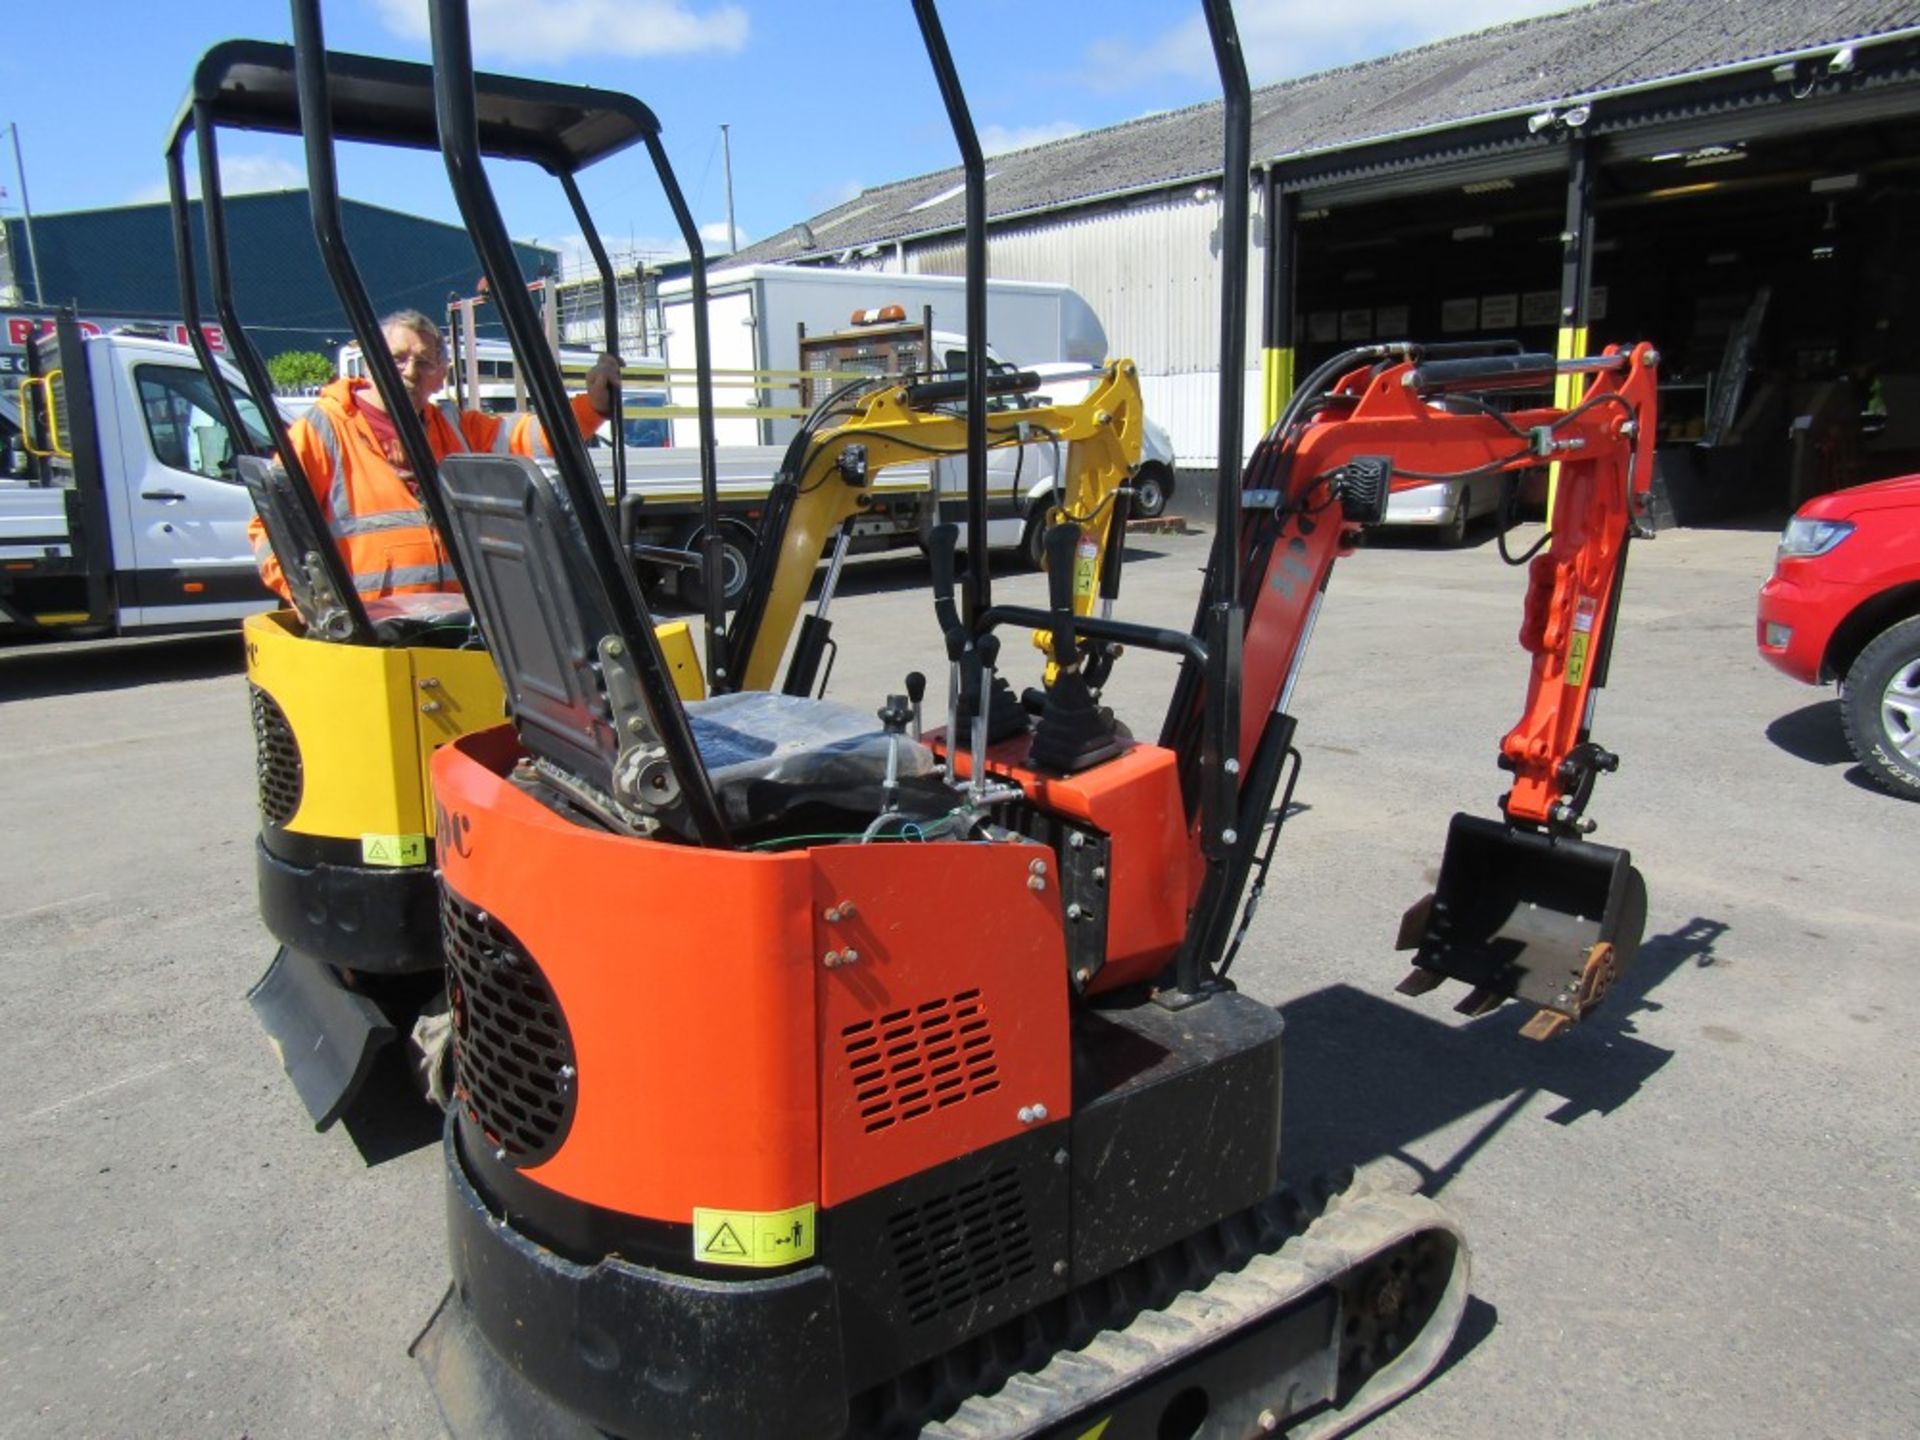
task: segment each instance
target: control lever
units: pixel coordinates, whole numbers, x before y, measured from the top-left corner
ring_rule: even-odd
[[[1082,656],[1075,632],[1073,606],[1074,567],[1081,531],[1079,526],[1070,522],[1054,526],[1045,537],[1053,660],[1063,671],[1076,665]]]
[[[970,804],[976,809],[981,808],[986,790],[986,754],[990,728],[983,709],[976,710],[971,729],[971,749]],[[994,667],[1000,645],[999,637],[987,633],[975,642],[973,661],[978,673],[976,694],[983,697],[991,694],[994,675]]]
[[[958,527],[949,522],[932,527],[928,537],[928,552],[931,574],[931,583],[936,619],[943,636],[950,636],[962,628],[954,597],[956,578],[956,558]]]
[[[914,671],[908,673],[905,679],[906,695],[911,706],[910,733],[916,741],[922,737],[922,728],[923,702],[927,686],[927,678],[923,672]]]
[[[897,795],[900,742],[912,714],[906,695],[890,694],[877,713],[888,743],[887,764],[882,788],[883,796],[882,814],[891,814],[898,810]]]
[[[945,641],[949,660],[950,678],[947,725],[945,733],[946,749],[945,771],[949,784],[957,784],[957,768],[955,757],[959,743],[959,724],[963,684],[962,663],[967,651],[966,632],[958,624],[956,615],[956,623],[945,631]],[[950,593],[947,601],[951,605]]]

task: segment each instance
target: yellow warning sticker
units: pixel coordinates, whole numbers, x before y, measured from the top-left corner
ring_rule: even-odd
[[[1591,636],[1584,633],[1574,633],[1570,639],[1569,653],[1565,674],[1565,684],[1577,687],[1583,682],[1586,668]]]
[[[426,836],[422,834],[387,834],[363,833],[361,840],[362,863],[373,866],[404,867],[425,865],[428,860],[428,849]]]
[[[775,1212],[749,1212],[695,1207],[693,1214],[693,1256],[698,1262],[756,1268],[772,1268],[811,1258],[815,1252],[815,1205],[810,1203]]]

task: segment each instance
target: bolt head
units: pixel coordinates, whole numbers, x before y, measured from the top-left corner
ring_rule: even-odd
[[[1028,888],[1035,892],[1043,892],[1046,888],[1046,881],[1043,876],[1037,874],[1029,877],[1028,882]]]
[[[1230,845],[1237,843],[1238,837],[1237,830],[1233,828],[1226,828],[1221,833],[1221,839],[1223,843]]]
[[[1236,775],[1240,773],[1240,763],[1237,758],[1229,757],[1224,762],[1224,768],[1226,773],[1230,775]]]
[[[1035,1117],[1033,1112],[1033,1108],[1029,1106],[1022,1106],[1017,1112],[1016,1118],[1020,1124],[1027,1125],[1033,1123]]]
[[[1057,1278],[1063,1278],[1067,1275],[1069,1267],[1066,1261],[1062,1260],[1056,1260],[1051,1267],[1053,1275]]]

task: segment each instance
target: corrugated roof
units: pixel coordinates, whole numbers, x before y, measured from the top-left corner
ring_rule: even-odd
[[[228,196],[226,208],[236,306],[256,344],[268,356],[290,349],[324,350],[351,337],[313,237],[305,189]],[[156,203],[83,211],[35,214],[34,238],[43,298],[48,305],[75,304],[83,314],[179,314],[177,276],[169,207]],[[351,200],[341,202],[348,240],[377,314],[410,307],[440,317],[450,291],[470,293],[481,271],[472,244],[463,228]],[[8,219],[9,240],[20,291],[31,297],[26,247],[18,219]],[[199,201],[192,204],[203,312],[213,318]],[[557,262],[555,251],[519,244],[515,251],[529,279]]]
[[[1329,151],[1621,88],[1680,82],[1711,71],[1801,51],[1840,45],[1920,25],[1920,0],[1598,0],[1594,4],[1508,24],[1254,91],[1253,154],[1255,165]],[[1111,195],[1149,190],[1219,173],[1220,105],[1215,100],[988,159],[990,218],[1048,211]],[[741,251],[739,263],[763,263],[863,246],[962,225],[961,169],[957,166],[872,189],[807,221],[813,244],[795,226]]]

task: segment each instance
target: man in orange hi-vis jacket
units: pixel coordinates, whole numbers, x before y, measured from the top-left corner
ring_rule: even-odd
[[[459,587],[442,538],[434,531],[393,422],[370,380],[342,378],[324,387],[309,413],[290,427],[289,438],[360,596],[367,600],[407,594],[458,593]],[[382,321],[383,334],[410,401],[420,413],[435,459],[463,451],[530,456],[547,447],[538,419],[528,414],[501,416],[456,409],[451,402],[430,403],[447,379],[449,364],[440,332],[431,319],[417,311],[401,311]],[[591,437],[612,411],[620,380],[617,360],[603,354],[588,376],[587,392],[572,399],[572,409],[583,436]],[[265,583],[286,600],[292,597],[257,515],[249,523],[249,537]]]

